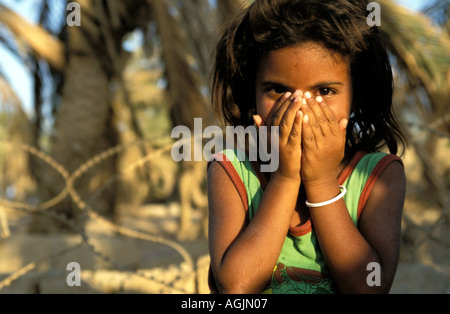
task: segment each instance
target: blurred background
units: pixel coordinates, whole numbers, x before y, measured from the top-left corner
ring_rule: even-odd
[[[218,124],[209,104],[211,57],[221,26],[250,2],[242,0],[78,0],[78,7],[66,0],[0,0],[0,293],[209,293],[206,280],[209,263],[207,240],[206,162],[173,162],[170,152],[174,141],[170,136],[173,127],[179,125],[193,126],[194,117],[203,117],[203,126]],[[396,88],[394,98],[395,110],[410,143],[404,154],[408,185],[402,225],[402,249],[399,267],[392,293],[450,293],[450,157],[450,0],[407,1],[381,0],[381,30],[388,44],[394,70]],[[80,265],[81,286],[70,286],[65,279],[72,273],[66,266],[73,261]]]

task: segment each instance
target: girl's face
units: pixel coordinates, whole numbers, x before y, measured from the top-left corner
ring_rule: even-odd
[[[285,93],[300,90],[304,93],[309,91],[313,97],[321,96],[328,105],[338,121],[349,118],[352,95],[352,85],[350,71],[350,65],[348,59],[339,54],[328,49],[318,43],[312,42],[307,42],[300,45],[279,49],[271,52],[261,60],[256,76],[255,89],[256,94],[257,114],[261,116],[265,122],[272,111],[275,102]]]

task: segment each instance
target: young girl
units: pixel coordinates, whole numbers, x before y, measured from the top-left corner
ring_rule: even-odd
[[[388,57],[376,28],[367,26],[367,1],[358,0],[255,0],[225,31],[217,46],[213,83],[213,103],[228,124],[235,126],[279,126],[279,168],[271,173],[260,172],[261,162],[238,161],[236,150],[225,150],[208,166],[209,236],[211,264],[210,285],[214,293],[389,293],[399,258],[401,218],[405,192],[405,176],[402,161],[397,156],[397,140],[404,141],[392,111],[392,72]],[[378,152],[386,145],[391,154]]]

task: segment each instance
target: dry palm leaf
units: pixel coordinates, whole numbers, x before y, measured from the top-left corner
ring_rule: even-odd
[[[405,72],[411,84],[424,87],[431,100],[432,105],[435,113],[443,112],[448,104],[446,104],[450,85],[447,77],[450,69],[450,38],[447,32],[433,24],[429,17],[423,14],[414,12],[395,4],[392,0],[381,0],[382,10],[381,14],[382,22],[380,30],[387,39],[391,51],[397,60],[400,70]]]
[[[2,135],[0,149],[0,194],[6,194],[6,190],[13,185],[12,195],[6,196],[19,200],[24,199],[28,193],[35,188],[30,169],[29,158],[28,153],[20,149],[13,144],[18,143],[31,143],[31,132],[30,123],[26,114],[23,110],[19,100],[15,93],[0,72],[0,108],[2,132],[6,134],[6,139]]]
[[[19,43],[31,51],[34,55],[47,61],[52,66],[60,70],[64,65],[64,47],[60,41],[39,26],[30,23],[22,17],[2,4],[0,4],[0,22],[9,29]]]

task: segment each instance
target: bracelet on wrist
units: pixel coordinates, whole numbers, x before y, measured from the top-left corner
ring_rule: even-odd
[[[307,206],[311,208],[322,207],[333,203],[344,197],[344,196],[347,192],[347,190],[345,186],[341,185],[339,185],[341,192],[335,197],[327,201],[322,202],[318,203],[311,203],[307,201],[305,202]]]

